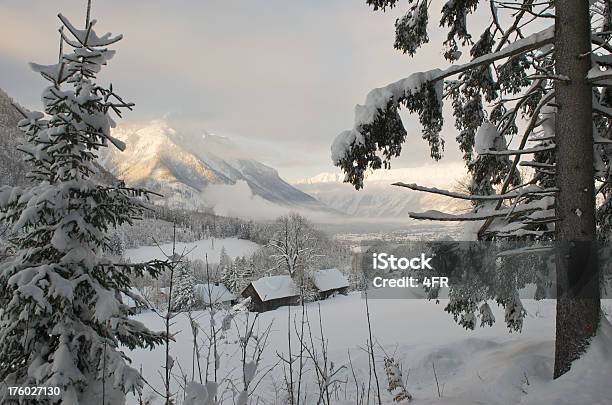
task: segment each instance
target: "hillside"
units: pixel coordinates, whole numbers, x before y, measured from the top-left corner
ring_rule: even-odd
[[[23,134],[18,128],[18,122],[23,118],[12,104],[13,100],[0,88],[0,185],[22,185],[25,181],[25,176],[28,170],[28,165],[23,159],[24,154],[17,149],[23,138]]]

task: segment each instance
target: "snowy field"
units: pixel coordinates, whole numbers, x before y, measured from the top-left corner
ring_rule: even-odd
[[[502,310],[494,309],[497,322],[493,327],[467,331],[456,325],[441,304],[420,300],[369,299],[376,354],[376,365],[384,404],[395,404],[388,392],[382,357],[385,352],[400,362],[407,388],[414,397],[413,404],[484,405],[547,405],[572,404],[609,405],[612,401],[612,385],[609,380],[612,373],[612,326],[605,322],[589,353],[575,364],[573,371],[555,381],[551,381],[553,364],[555,304],[551,301],[524,301],[528,313],[522,333],[509,333],[504,325]],[[320,303],[323,331],[328,344],[329,359],[333,362],[335,371],[343,367],[335,376],[339,382],[333,392],[332,404],[355,404],[355,378],[359,385],[368,383],[368,356],[364,349],[368,335],[365,302],[359,293],[331,298]],[[272,322],[268,344],[259,371],[279,362],[279,356],[287,352],[287,327],[288,307],[262,314],[258,319],[260,332]],[[243,312],[237,315],[220,345],[219,379],[231,379],[238,382],[241,374],[237,328],[248,314]],[[186,315],[180,314],[172,329],[176,334],[171,349],[172,355],[190,377],[192,370],[192,343],[191,329]],[[144,377],[158,389],[162,390],[161,372],[164,349],[160,347],[153,351],[139,350],[128,353],[137,369],[142,366]],[[286,404],[282,398],[283,366],[279,365],[264,377],[257,389],[259,400],[253,399],[252,404]],[[313,367],[308,364],[304,379],[308,396],[304,404],[316,404],[317,388]],[[136,317],[153,330],[163,330],[163,322],[155,313],[147,312]],[[319,339],[318,303],[307,305],[315,342]],[[210,316],[208,312],[195,312],[203,337],[208,329]],[[234,404],[232,393],[226,390],[221,397],[224,404]],[[300,307],[291,307],[291,314],[299,323]],[[373,380],[369,403],[374,404],[375,384]],[[293,354],[297,353],[298,346],[293,332]],[[216,317],[218,325],[225,315],[219,312]],[[353,363],[354,378],[349,363],[348,352]],[[230,384],[224,381],[220,393]],[[129,403],[137,403],[132,396]],[[202,367],[207,363],[204,357]],[[438,382],[434,376],[434,366]]]
[[[249,256],[259,248],[259,245],[251,241],[234,238],[230,238],[216,239],[205,239],[187,243],[177,242],[176,247],[177,254],[185,253],[190,260],[200,259],[204,261],[208,258],[209,264],[218,263],[220,255],[222,249],[225,248],[227,254],[233,259],[240,256]],[[171,242],[158,246],[142,246],[137,248],[125,250],[124,256],[129,259],[133,263],[143,262],[156,259],[164,260],[166,258],[165,254],[171,255],[173,246]]]

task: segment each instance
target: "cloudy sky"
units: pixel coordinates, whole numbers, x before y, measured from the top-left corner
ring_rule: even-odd
[[[97,0],[93,6],[93,16],[99,20],[96,30],[124,34],[125,38],[116,47],[118,54],[100,78],[103,82],[110,81],[124,97],[136,103],[136,110],[126,116],[125,120],[132,123],[164,118],[187,130],[200,131],[205,128],[215,134],[227,136],[252,152],[256,158],[276,168],[289,181],[335,170],[331,164],[329,147],[336,134],[352,126],[354,104],[363,102],[368,91],[404,77],[412,72],[447,66],[441,55],[441,38],[434,36],[415,60],[393,49],[395,19],[406,10],[401,7],[386,13],[374,12],[361,0],[307,0],[290,2],[278,0],[171,1],[155,0]],[[32,108],[40,108],[39,94],[45,82],[27,68],[26,62],[52,63],[56,60],[59,22],[56,15],[60,11],[75,22],[84,21],[85,0],[0,0],[0,87],[21,103]],[[394,167],[418,167],[430,162],[428,148],[420,138],[419,127],[409,118],[405,122],[409,135],[408,146]],[[450,120],[445,131],[447,142],[446,161],[459,159]]]

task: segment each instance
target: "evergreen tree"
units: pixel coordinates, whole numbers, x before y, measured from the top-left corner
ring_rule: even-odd
[[[221,279],[222,283],[233,293],[237,293],[241,283],[240,279],[240,275],[238,271],[238,267],[235,262],[231,262],[230,264],[225,266],[222,270]]]
[[[354,127],[338,135],[332,146],[332,161],[346,173],[346,181],[361,189],[366,171],[390,167],[392,158],[399,156],[407,134],[398,111],[402,107],[418,116],[422,129],[422,138],[429,143],[431,158],[441,159],[445,143],[440,134],[443,124],[442,103],[450,98],[459,145],[471,177],[469,193],[465,194],[401,183],[396,186],[473,201],[472,213],[456,215],[432,211],[410,214],[417,219],[468,222],[469,236],[474,239],[524,241],[542,244],[554,241],[561,252],[556,255],[558,298],[555,376],[563,375],[586,348],[591,337],[596,333],[600,318],[599,270],[591,247],[598,234],[601,239],[609,238],[612,190],[609,180],[611,171],[610,126],[612,100],[609,96],[612,48],[609,44],[612,15],[609,0],[584,1],[566,0],[546,1],[523,0],[491,4],[474,0],[456,0],[443,3],[439,24],[446,33],[444,55],[452,67],[416,73],[369,93],[364,105],[357,105]],[[396,21],[396,48],[412,56],[429,40],[429,14],[432,3],[426,0],[406,0],[411,7],[406,15]],[[474,294],[457,301],[457,313],[469,325],[480,303],[494,298],[506,308],[506,323],[513,329],[521,328],[524,311],[514,291],[507,291],[502,295],[479,296]],[[477,12],[490,14],[490,23],[477,33],[469,27]],[[385,10],[401,3],[397,0],[366,0],[376,10]],[[518,174],[518,165],[533,169],[531,179],[521,179]],[[482,322],[489,325],[494,319],[485,315]],[[604,203],[595,207],[596,193]],[[580,285],[570,280],[587,280]],[[602,183],[595,192],[595,181]]]
[[[187,311],[191,309],[196,302],[194,292],[195,280],[192,266],[190,262],[186,261],[179,264],[178,268],[175,271],[175,278],[172,301],[173,301],[172,310],[176,312],[181,311]]]
[[[114,230],[116,231],[111,232],[108,237],[108,241],[106,249],[108,253],[114,256],[118,257],[122,257],[124,253],[125,249],[125,243],[123,239],[122,234],[118,230]]]
[[[121,185],[99,185],[90,177],[99,170],[96,162],[100,149],[108,146],[109,142],[122,149],[124,145],[112,138],[110,130],[114,123],[108,112],[133,107],[121,99],[112,89],[95,84],[96,75],[115,53],[107,47],[120,40],[122,36],[98,35],[94,28],[96,21],[90,19],[90,3],[84,29],[79,29],[61,14],[61,51],[58,63],[47,65],[30,64],[32,68],[52,84],[43,91],[44,113],[20,111],[24,117],[19,124],[26,136],[26,143],[21,147],[33,168],[28,174],[30,185],[22,187],[3,187],[0,191],[0,220],[11,224],[13,236],[10,241],[16,253],[0,265],[0,301],[5,302],[0,318],[0,402],[7,403],[8,386],[59,386],[61,397],[47,397],[30,401],[34,403],[92,404],[97,403],[110,404],[121,403],[127,391],[140,391],[143,383],[139,372],[128,365],[129,360],[119,348],[152,347],[163,342],[163,335],[149,331],[143,324],[128,318],[128,308],[119,301],[120,291],[129,295],[130,276],[158,275],[165,265],[161,262],[133,265],[115,264],[101,254],[108,242],[107,233],[119,225],[130,224],[141,215],[145,207],[140,199],[146,192]]]
[[[224,274],[232,265],[232,261],[227,252],[224,246],[221,249],[219,261],[219,268],[221,272],[221,274]]]
[[[241,284],[239,289],[240,291],[236,294],[240,294],[248,284],[256,278],[256,270],[255,266],[254,261],[246,257],[242,257],[241,264],[241,269],[238,271],[241,276]]]
[[[232,293],[239,295],[254,278],[254,266],[252,262],[244,257],[237,257],[230,265],[226,267],[222,274],[221,281]]]

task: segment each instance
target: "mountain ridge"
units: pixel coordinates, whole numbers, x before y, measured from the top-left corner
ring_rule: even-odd
[[[410,183],[414,182],[424,186],[452,189],[465,172],[465,168],[461,162],[451,162],[412,168],[407,168],[387,170],[378,170],[366,174],[363,189],[355,190],[353,186],[344,182],[344,177],[341,173],[323,172],[311,177],[293,182],[294,186],[314,197],[331,208],[347,215],[358,217],[386,219],[408,218],[409,213],[434,209],[446,212],[459,212],[468,210],[471,206],[467,202],[393,186],[392,183],[400,181]]]
[[[126,151],[107,150],[101,157],[100,161],[110,172],[123,179],[129,184],[141,186],[164,195],[167,203],[184,208],[196,208],[207,205],[206,191],[210,186],[221,185],[232,186],[245,181],[254,196],[284,207],[300,209],[327,210],[325,206],[311,196],[283,180],[275,169],[257,161],[242,151],[228,139],[205,132],[196,134],[178,131],[164,120],[155,120],[143,125],[131,125],[121,126],[113,130],[113,136],[127,144]]]

